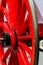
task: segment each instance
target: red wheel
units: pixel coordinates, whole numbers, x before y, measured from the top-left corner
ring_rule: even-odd
[[[7,25],[6,26],[6,21],[4,25],[5,25],[4,31],[10,34],[11,44],[7,51],[6,52],[3,57],[3,59],[4,63],[6,59],[11,52],[10,58],[8,64],[9,65],[36,65],[37,64],[38,65],[38,39],[37,35],[38,37],[37,30],[37,22],[34,9],[33,1],[31,0],[15,0],[11,1],[13,0],[9,0],[5,2],[7,2],[7,7],[5,8],[6,7],[2,7],[2,10],[4,14],[5,15],[8,22],[7,21]],[[7,35],[5,34],[4,34],[5,36]]]

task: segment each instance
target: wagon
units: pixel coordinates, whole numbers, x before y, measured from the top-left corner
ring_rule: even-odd
[[[39,49],[39,37],[41,39],[42,36],[43,38],[43,33],[40,33],[38,35],[38,30],[39,28],[39,33],[40,31],[40,24],[39,27],[36,25],[38,25],[37,22],[36,13],[35,12],[33,0],[0,0],[0,65],[36,65],[37,64],[38,65]],[[7,48],[6,52],[3,50],[6,48],[7,46]],[[8,56],[9,58],[8,63],[7,60]],[[41,31],[43,32],[42,29]]]

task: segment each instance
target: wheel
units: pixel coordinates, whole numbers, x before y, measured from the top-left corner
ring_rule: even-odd
[[[8,32],[5,34],[3,35],[7,37],[8,36],[7,33],[9,33],[10,35],[10,40],[11,38],[10,45],[7,46],[9,46],[8,50],[4,53],[3,60],[4,63],[10,53],[10,57],[9,60],[8,65],[13,65],[11,64],[16,65],[36,65],[37,64],[38,65],[38,60],[39,50],[38,35],[37,22],[35,13],[33,0],[12,0],[14,1],[9,0],[8,2],[7,0],[7,8],[2,7],[2,10],[4,14],[5,15],[8,22],[7,21],[7,26],[4,27],[7,29],[4,29],[4,32]],[[6,22],[5,23],[6,25]]]

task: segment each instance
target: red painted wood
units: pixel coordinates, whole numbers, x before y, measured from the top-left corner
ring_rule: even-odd
[[[11,53],[10,59],[8,63],[8,65],[32,65],[33,60],[34,61],[34,47],[35,45],[34,45],[34,28],[33,28],[33,19],[32,19],[32,14],[31,13],[30,5],[29,5],[28,0],[7,0],[5,1],[3,0],[4,2],[3,2],[3,5],[2,6],[0,1],[0,32],[2,27],[2,32],[0,34],[2,34],[3,30],[6,33],[6,32],[10,34],[10,45],[7,51],[4,53],[4,50],[2,46],[0,46],[1,52],[0,52],[0,59],[1,61],[4,61],[2,62],[2,65],[4,65],[7,64],[4,62],[7,58],[9,54]],[[20,40],[22,40],[22,39],[24,40],[24,39],[30,39],[31,38],[31,41],[32,41],[31,44],[33,45],[31,47],[32,49],[30,49],[30,46],[27,45],[27,43],[24,42],[22,42]],[[26,56],[25,51],[27,51],[30,56],[31,59],[30,63],[28,62],[28,59],[27,56]],[[7,21],[5,22],[3,19],[5,14]],[[25,20],[26,13],[28,9],[28,15],[25,21]],[[19,41],[17,42],[17,47],[15,51],[15,45],[16,45],[15,41]],[[6,7],[6,2],[8,6],[8,11]],[[15,33],[17,34],[17,39],[15,38]],[[29,33],[25,33],[25,32],[28,32],[26,30],[28,28]],[[16,32],[14,30],[16,30]],[[0,37],[2,37],[1,35]],[[0,44],[2,44],[2,42]],[[2,56],[4,57],[2,58]],[[2,12],[2,13],[1,13]],[[25,33],[25,34],[24,34]],[[2,60],[3,59],[3,60]]]

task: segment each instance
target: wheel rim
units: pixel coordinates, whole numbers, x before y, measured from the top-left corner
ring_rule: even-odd
[[[9,48],[5,54],[3,58],[4,60],[6,60],[6,58],[10,53],[11,52],[10,60],[9,60],[9,65],[11,65],[13,63],[14,64],[17,65],[17,64],[20,64],[21,65],[23,64],[23,65],[33,65],[34,64],[34,60],[36,60],[34,59],[35,58],[34,55],[35,55],[35,36],[34,36],[35,34],[34,33],[33,17],[32,17],[32,12],[31,11],[30,5],[29,2],[25,0],[22,0],[21,1],[20,0],[18,1],[18,0],[15,1],[11,1],[10,0],[6,2],[8,3],[9,13],[7,9],[2,7],[2,10],[5,16],[5,15],[8,22],[8,25],[9,25],[10,29],[13,29],[14,30],[15,29],[16,33],[15,35],[17,36],[17,39],[15,38],[16,41],[19,41],[17,42],[17,45],[16,45],[16,43],[15,43],[15,46],[17,46],[17,48],[15,49],[15,47],[14,47],[14,50],[12,51],[10,46]],[[27,58],[27,55],[29,56],[29,59]],[[12,5],[11,5],[11,2],[12,2]],[[14,6],[14,4],[16,5]],[[11,15],[11,13],[13,14]],[[14,58],[16,59],[14,60]],[[13,38],[12,38],[13,41]],[[16,3],[18,3],[16,4]],[[14,7],[12,8],[12,7]],[[6,14],[8,14],[6,15]],[[14,53],[12,54],[12,53]],[[12,57],[14,57],[12,58]],[[16,60],[18,60],[16,61]],[[15,9],[15,10],[14,10]],[[9,51],[9,52],[8,51]],[[6,57],[5,56],[6,56]],[[11,61],[11,62],[10,61]],[[14,61],[15,61],[15,62]]]

